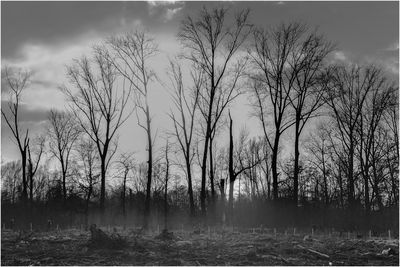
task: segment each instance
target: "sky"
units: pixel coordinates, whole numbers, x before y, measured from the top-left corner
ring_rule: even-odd
[[[154,38],[159,47],[159,52],[153,60],[152,66],[162,81],[169,82],[166,73],[168,60],[181,51],[180,43],[176,38],[181,20],[187,16],[196,15],[201,7],[225,6],[233,11],[250,8],[250,18],[252,23],[260,27],[270,27],[283,22],[300,21],[317,28],[329,40],[337,44],[337,49],[332,55],[335,60],[349,62],[381,64],[389,77],[397,79],[399,70],[399,2],[275,2],[269,1],[253,2],[249,1],[199,2],[179,2],[175,1],[157,2],[92,2],[19,2],[1,1],[1,66],[10,65],[31,70],[34,74],[31,85],[24,92],[21,107],[21,124],[23,128],[29,128],[32,136],[41,132],[46,126],[47,113],[50,108],[64,109],[67,104],[63,95],[58,89],[60,85],[67,84],[65,76],[65,68],[73,59],[89,53],[92,45],[100,43],[104,38],[120,33],[131,31],[138,27],[146,28]],[[150,101],[154,124],[157,133],[156,146],[164,145],[163,133],[172,127],[171,122],[166,114],[171,109],[170,95],[161,83],[154,83],[151,88]],[[131,116],[119,131],[119,152],[136,152],[136,157],[140,160],[145,160],[145,132],[137,125],[135,116]],[[241,128],[246,126],[252,135],[261,134],[261,129],[257,119],[251,117],[251,106],[245,94],[230,107],[233,119],[237,122],[235,126],[236,135]],[[6,161],[18,159],[18,150],[11,138],[11,134],[2,118],[1,125],[1,160]],[[6,105],[7,89],[1,84],[2,110]],[[219,144],[226,145],[228,134],[225,130],[221,135]]]

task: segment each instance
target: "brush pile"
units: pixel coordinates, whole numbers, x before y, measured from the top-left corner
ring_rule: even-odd
[[[90,233],[91,235],[88,243],[88,247],[91,248],[95,248],[100,249],[98,248],[111,249],[122,249],[127,248],[128,244],[127,240],[115,232],[110,235],[107,234],[96,226],[96,224],[92,224],[90,227]]]

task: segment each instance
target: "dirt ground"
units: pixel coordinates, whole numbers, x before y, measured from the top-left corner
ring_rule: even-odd
[[[23,234],[7,230],[2,230],[1,241],[1,265],[166,265],[290,265],[386,265],[399,266],[399,245],[398,240],[386,240],[346,239],[345,237],[307,236],[299,234],[295,235],[256,233],[244,233],[228,231],[205,231],[185,232],[179,231],[173,232],[173,238],[161,239],[155,234],[144,234],[132,229],[124,231],[115,229],[128,243],[121,249],[104,249],[94,248],[89,244],[90,233],[85,231],[71,230],[27,233]]]

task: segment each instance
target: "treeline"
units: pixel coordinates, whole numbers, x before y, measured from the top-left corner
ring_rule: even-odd
[[[183,51],[169,63],[168,80],[160,82],[170,94],[173,106],[169,115],[173,127],[162,136],[156,134],[157,128],[152,121],[153,114],[149,94],[160,80],[151,63],[161,53],[149,32],[139,30],[105,39],[103,43],[94,47],[92,53],[75,60],[67,69],[68,83],[60,86],[69,103],[67,111],[51,110],[48,115],[48,128],[39,136],[32,136],[22,123],[19,110],[24,91],[29,86],[31,72],[6,66],[2,70],[2,82],[10,92],[7,106],[2,108],[3,118],[10,130],[20,153],[20,161],[2,164],[2,213],[3,223],[18,217],[21,222],[58,218],[59,223],[122,222],[126,224],[138,223],[147,228],[159,224],[194,223],[193,219],[209,224],[257,225],[276,226],[290,225],[352,228],[357,227],[398,227],[398,171],[399,149],[398,124],[398,84],[386,76],[383,68],[376,65],[362,65],[334,60],[335,47],[326,37],[304,24],[292,23],[268,27],[253,25],[249,19],[249,9],[232,14],[226,9],[204,9],[196,17],[189,16],[181,22],[178,37]],[[117,155],[118,131],[132,117],[136,117],[137,124],[146,134],[146,162],[136,162],[134,152]],[[242,126],[229,112],[229,108],[240,95],[248,97],[263,134],[252,138],[246,128],[236,137],[233,130]],[[229,140],[221,143],[216,141],[227,136]],[[293,144],[288,145],[287,139],[294,139]]]

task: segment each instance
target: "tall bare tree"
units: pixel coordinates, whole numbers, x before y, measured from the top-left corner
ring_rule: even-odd
[[[305,26],[299,23],[292,23],[288,24],[282,24],[275,28],[268,30],[258,29],[254,31],[252,48],[249,53],[253,63],[253,71],[250,75],[252,82],[252,89],[255,99],[256,115],[260,119],[265,137],[271,149],[271,164],[273,183],[273,198],[278,200],[278,175],[277,162],[281,137],[284,132],[295,123],[294,117],[288,114],[291,103],[290,98],[298,76],[298,66],[302,57],[297,56],[293,56],[295,49],[306,29]],[[271,134],[266,127],[269,123],[268,113],[272,113],[272,121],[274,128]]]
[[[293,47],[288,60],[290,67],[295,74],[295,81],[293,84],[292,94],[289,94],[289,101],[294,111],[295,123],[294,166],[294,171],[293,176],[294,182],[293,187],[293,201],[297,207],[298,201],[299,173],[299,159],[300,155],[299,148],[299,143],[301,134],[305,126],[309,119],[318,115],[316,112],[324,103],[323,98],[325,80],[323,74],[325,68],[327,55],[333,50],[332,44],[326,41],[324,37],[314,32],[307,35],[307,28],[300,38],[298,43]]]
[[[106,49],[102,47],[95,47],[93,50],[93,57],[89,59],[88,57],[84,56],[80,59],[74,60],[74,63],[67,68],[67,76],[71,85],[78,91],[76,92],[71,88],[64,86],[61,88],[68,98],[71,104],[71,109],[83,130],[95,144],[100,158],[101,172],[100,207],[101,211],[104,212],[105,206],[105,194],[106,174],[110,161],[116,150],[116,132],[127,119],[131,113],[126,114],[126,108],[131,92],[130,88],[125,86],[125,84],[119,85],[116,83],[117,75],[114,65]]]
[[[1,110],[2,115],[12,134],[17,144],[21,156],[22,174],[22,199],[25,204],[27,204],[28,198],[26,170],[27,162],[27,157],[29,142],[29,129],[25,129],[25,133],[22,133],[20,118],[20,106],[23,92],[29,84],[32,74],[31,72],[6,66],[2,70],[2,86],[4,80],[4,84],[9,90],[10,96],[9,96],[7,109],[2,107]]]
[[[347,155],[345,165],[346,169],[348,200],[350,210],[354,207],[355,195],[355,163],[356,147],[359,143],[359,139],[357,135],[357,128],[362,118],[363,107],[369,93],[374,88],[379,87],[382,82],[380,72],[376,67],[372,66],[361,67],[356,65],[346,67],[342,66],[333,67],[330,72],[330,81],[326,91],[326,102],[329,107],[331,116],[335,123],[336,129],[339,135],[339,141],[342,147],[341,151]]]
[[[398,166],[400,149],[399,151],[399,133],[398,122],[399,114],[398,93],[398,89],[392,92],[391,102],[388,108],[383,116],[385,122],[390,132],[387,144],[387,158],[389,165],[389,173],[391,178],[392,196],[392,201],[394,205],[398,204],[398,174],[399,170]]]
[[[164,229],[167,229],[168,227],[168,184],[170,176],[170,165],[169,152],[170,148],[169,144],[169,140],[167,138],[166,142],[164,154],[165,158],[165,169],[164,188]]]
[[[44,135],[40,135],[42,136],[38,136],[29,142],[28,147],[28,167],[29,189],[29,199],[31,204],[33,203],[34,187],[34,177],[38,169],[42,156],[44,152],[45,142],[46,140]]]
[[[153,138],[151,120],[152,122],[152,116],[150,111],[149,98],[150,83],[157,77],[149,65],[149,59],[156,55],[158,49],[153,39],[144,30],[137,30],[136,32],[110,38],[108,42],[113,57],[112,62],[113,66],[129,85],[129,87],[133,90],[135,98],[137,121],[138,125],[146,132],[147,138],[147,150],[148,154],[147,167],[147,176],[146,197],[144,213],[145,217],[144,227],[147,227],[150,209],[153,163]]]
[[[232,82],[226,82],[233,77],[240,77],[243,70],[243,64],[246,62],[242,60],[235,64],[234,57],[246,39],[251,30],[251,26],[248,22],[248,18],[249,10],[242,11],[235,15],[233,23],[226,19],[227,10],[222,8],[209,11],[204,7],[197,18],[188,17],[182,21],[180,31],[178,36],[186,50],[185,57],[205,72],[207,79],[207,85],[200,95],[200,101],[204,102],[201,109],[206,125],[205,130],[203,154],[201,168],[201,189],[200,200],[202,213],[205,214],[206,210],[205,202],[206,196],[207,157],[209,149],[209,144],[213,129],[225,108],[235,97],[236,81]],[[229,73],[231,69],[234,73]]]
[[[195,209],[193,193],[192,168],[192,164],[195,154],[194,148],[192,146],[194,131],[194,127],[196,115],[198,108],[199,93],[204,81],[204,72],[200,69],[194,70],[190,73],[193,81],[193,85],[187,93],[188,89],[185,90],[184,86],[182,73],[180,65],[176,62],[171,61],[169,74],[171,78],[171,82],[173,90],[172,99],[177,111],[176,115],[172,110],[169,115],[173,122],[174,128],[174,134],[179,144],[180,149],[183,155],[185,163],[188,186],[188,190],[190,210],[190,214],[193,216],[195,212]]]
[[[375,155],[372,155],[374,144],[377,140],[377,132],[378,128],[383,122],[383,115],[388,109],[391,103],[393,95],[393,92],[397,90],[393,84],[389,84],[385,79],[382,72],[379,71],[376,83],[372,86],[368,95],[362,108],[361,118],[357,127],[357,131],[359,136],[360,141],[357,147],[359,156],[360,167],[364,182],[364,198],[366,214],[369,215],[370,209],[370,199],[369,182],[371,162]]]
[[[67,195],[66,184],[66,180],[70,162],[71,152],[77,139],[82,132],[75,119],[72,113],[67,112],[63,111],[58,111],[54,109],[49,111],[48,119],[50,124],[48,129],[49,143],[50,150],[54,157],[59,161],[61,168],[63,195],[64,202],[66,201]]]

